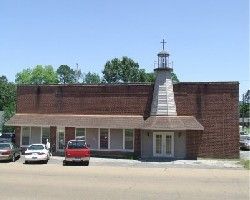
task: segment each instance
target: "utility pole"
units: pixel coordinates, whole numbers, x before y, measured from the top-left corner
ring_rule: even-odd
[[[243,92],[242,97],[242,109],[243,107],[242,112],[242,125],[243,123],[242,128],[244,132],[245,128],[244,130],[245,121],[244,123],[245,119],[244,121],[245,113],[244,114],[245,103],[245,96]]]
[[[79,66],[77,62],[76,65],[76,72],[75,70],[76,75],[75,73],[76,79],[76,83],[79,83],[80,73]]]

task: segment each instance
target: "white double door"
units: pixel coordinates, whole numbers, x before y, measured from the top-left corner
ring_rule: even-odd
[[[172,132],[154,132],[153,135],[153,156],[158,157],[174,157],[174,133]]]

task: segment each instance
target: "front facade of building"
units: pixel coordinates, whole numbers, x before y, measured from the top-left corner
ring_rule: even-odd
[[[46,139],[50,141],[53,153],[58,154],[63,153],[65,143],[70,139],[79,138],[85,139],[92,151],[92,155],[102,156],[149,158],[193,159],[199,157],[234,158],[239,157],[238,97],[239,82],[224,82],[182,83],[172,84],[171,75],[172,70],[167,63],[169,54],[165,51],[158,53],[158,66],[155,71],[157,77],[154,84],[111,84],[89,85],[46,85],[18,86],[17,93],[17,113],[5,125],[16,126],[16,143],[24,148],[33,143],[45,143]]]

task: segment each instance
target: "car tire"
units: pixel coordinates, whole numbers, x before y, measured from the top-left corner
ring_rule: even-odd
[[[11,162],[15,162],[16,158],[15,159],[15,155],[14,153],[11,159]]]
[[[84,166],[89,166],[89,161],[85,161],[84,164]]]
[[[67,166],[67,163],[64,159],[63,164],[63,166]]]

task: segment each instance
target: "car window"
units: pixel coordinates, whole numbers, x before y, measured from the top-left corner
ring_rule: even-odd
[[[86,148],[86,145],[84,141],[69,141],[68,144],[68,149],[77,149]]]
[[[2,145],[0,142],[0,149],[10,149],[11,145],[10,147],[10,144],[6,144],[2,143]]]
[[[32,145],[28,147],[28,150],[43,150],[44,148],[44,146],[42,145]]]
[[[11,138],[11,135],[9,134],[2,133],[2,135],[0,137],[3,138]]]

